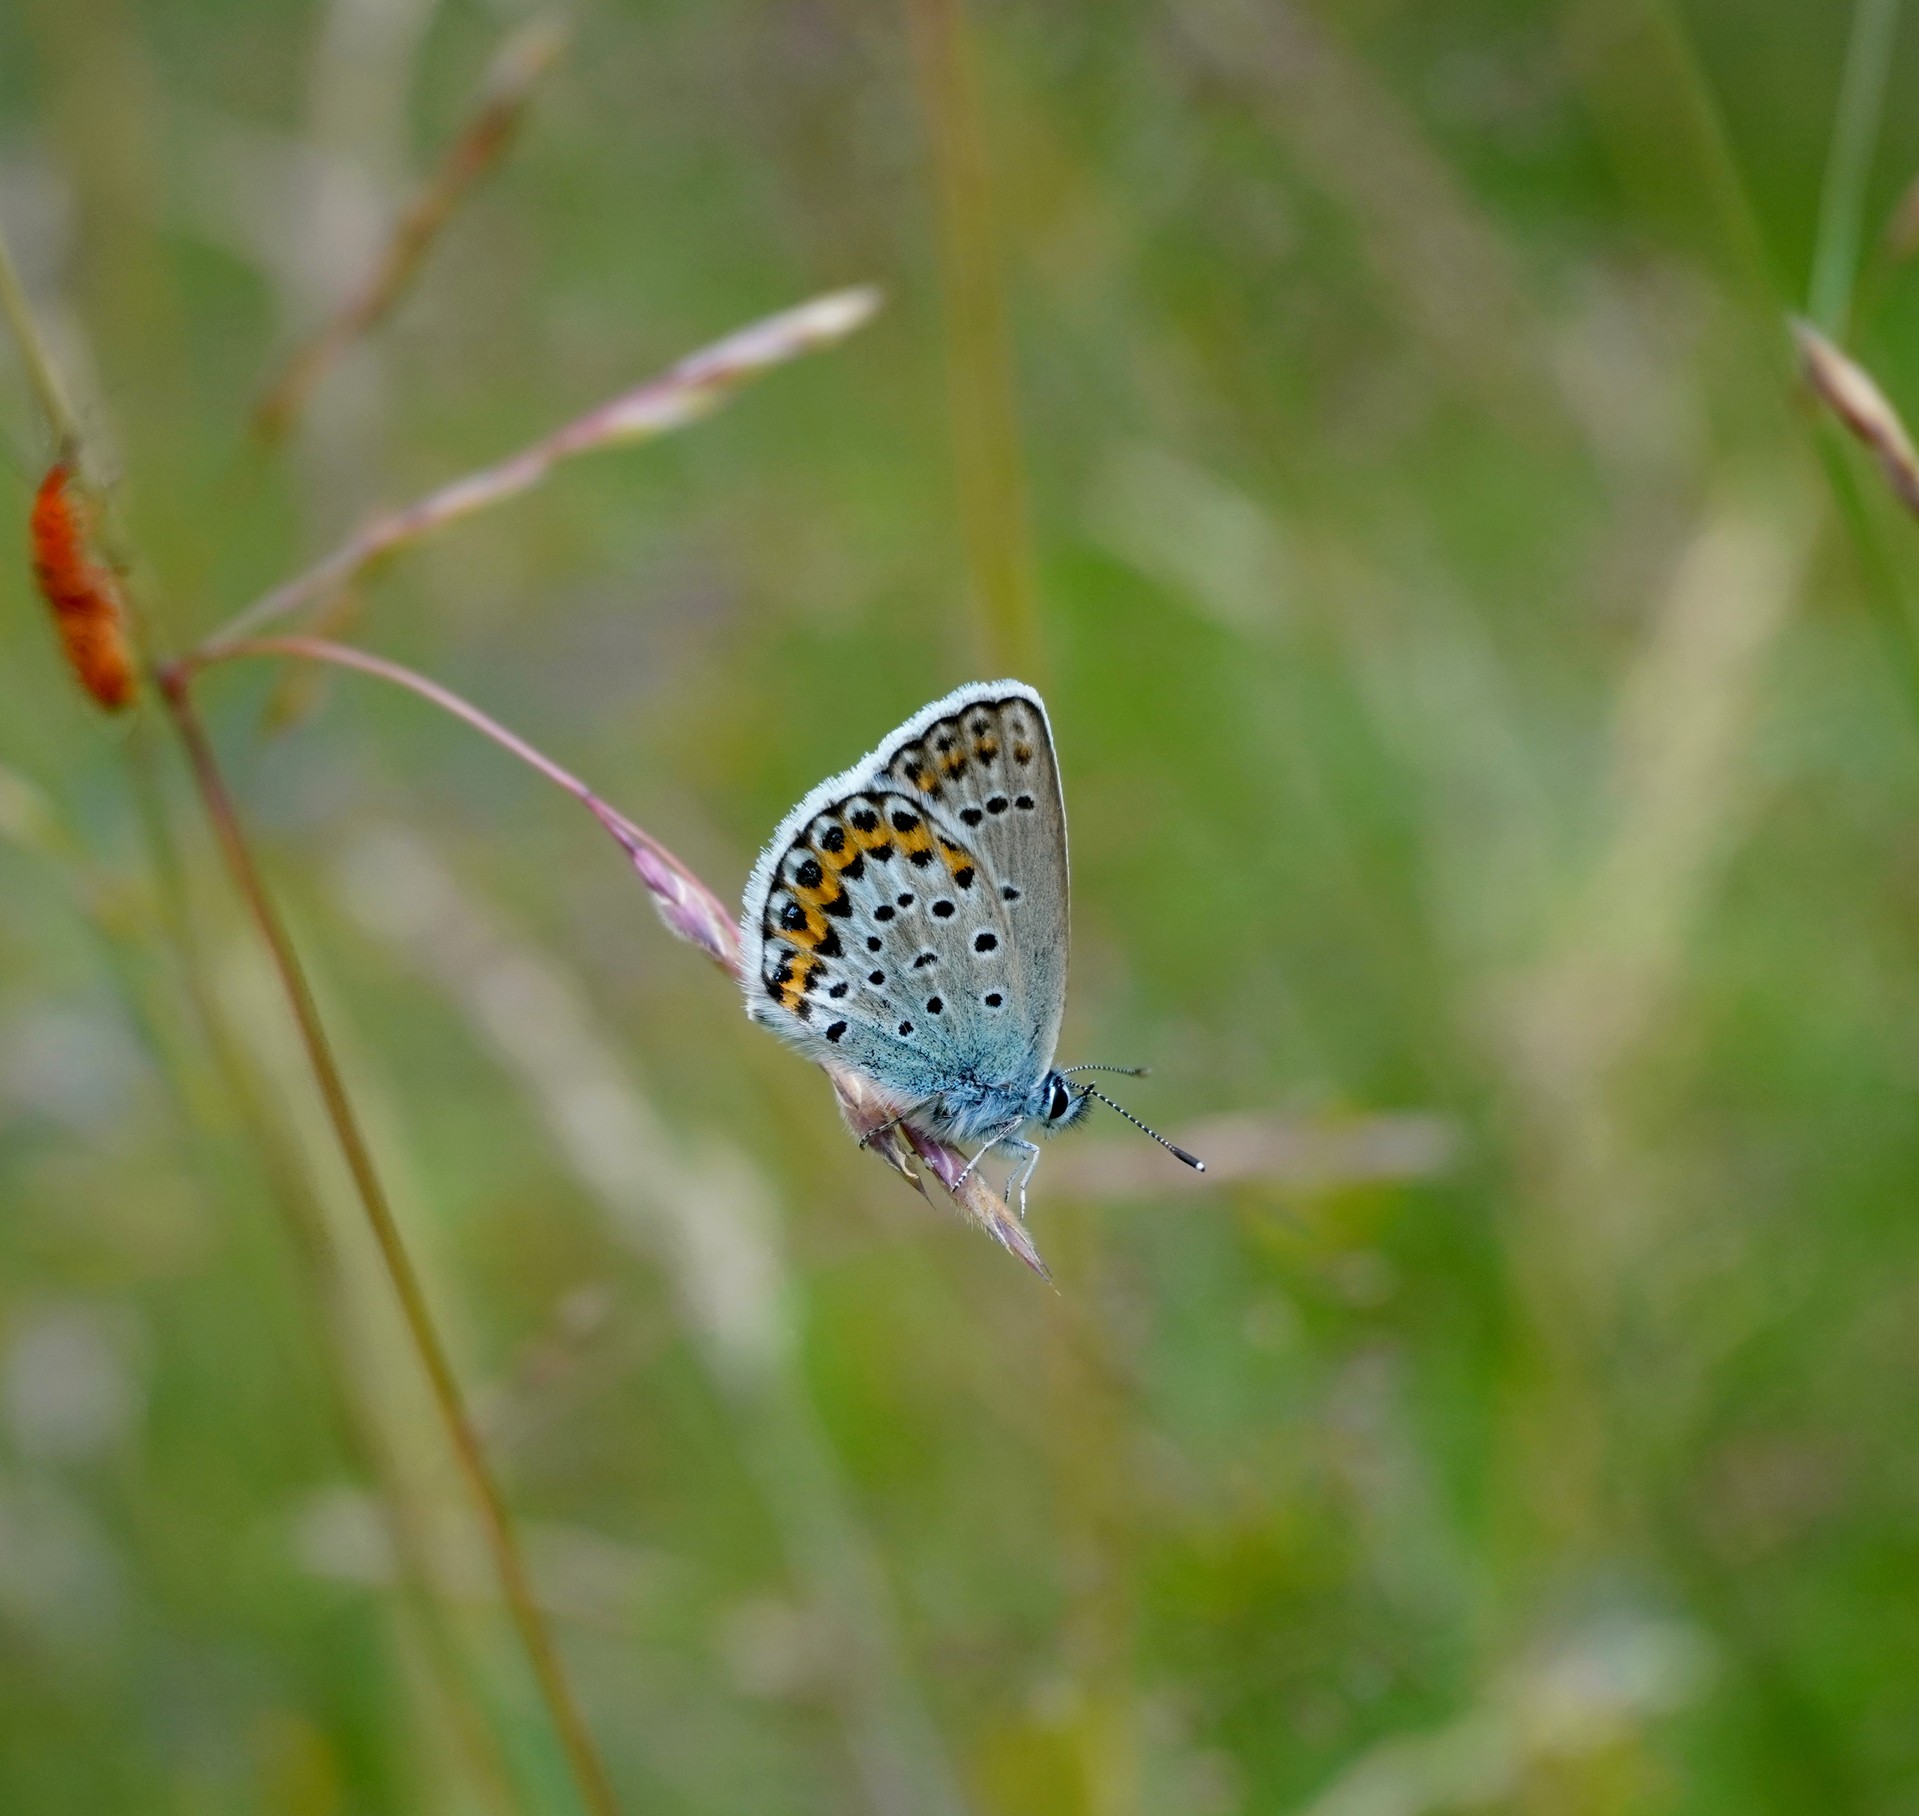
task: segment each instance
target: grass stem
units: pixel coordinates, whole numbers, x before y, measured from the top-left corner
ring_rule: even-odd
[[[162,692],[234,882],[267,949],[292,1013],[330,1123],[366,1216],[456,1459],[471,1495],[508,1608],[558,1735],[583,1803],[593,1816],[616,1816],[617,1804],[595,1744],[573,1697],[545,1618],[538,1607],[509,1511],[486,1459],[453,1367],[399,1229],[296,949],[259,871],[228,788],[189,695],[186,678],[176,670],[162,677]]]
[[[992,218],[990,177],[965,0],[909,0],[931,146],[938,205],[940,281],[945,303],[948,382],[964,543],[985,659],[992,670],[1037,680],[1040,655],[1024,480],[1004,293]]]
[[[562,460],[597,450],[649,440],[708,416],[740,387],[775,366],[837,341],[864,324],[879,307],[879,294],[868,287],[831,292],[747,326],[689,355],[664,373],[605,402],[495,464],[452,481],[406,507],[376,516],[333,552],[257,600],[208,640],[206,648],[217,648],[333,595],[380,559],[460,519],[533,488]]]
[[[1859,260],[1866,191],[1881,121],[1901,0],[1856,0],[1821,197],[1809,294],[1810,317],[1835,340],[1845,340]]]
[[[58,444],[64,449],[78,440],[78,422],[41,337],[4,233],[0,233],[0,313],[4,316],[35,396]]]

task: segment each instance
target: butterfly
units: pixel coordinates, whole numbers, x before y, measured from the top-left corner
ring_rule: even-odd
[[[1073,1074],[1093,1069],[1138,1075],[1135,1067],[1053,1065],[1066,994],[1069,888],[1066,819],[1054,743],[1045,706],[1035,689],[1010,680],[966,685],[918,711],[859,763],[819,784],[782,820],[751,874],[743,901],[741,932],[747,1013],[816,1063],[852,1069],[899,1107],[892,1119],[957,1148],[977,1147],[961,1179],[993,1152],[1012,1157],[1007,1195],[1017,1189],[1020,1215],[1040,1151],[1025,1130],[1057,1131],[1078,1122],[1098,1098],[1199,1171],[1203,1165]]]

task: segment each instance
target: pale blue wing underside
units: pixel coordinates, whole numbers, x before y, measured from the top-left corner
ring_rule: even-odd
[[[860,763],[819,785],[783,820],[753,871],[745,893],[741,927],[748,1013],[812,1057],[854,1067],[906,1104],[941,1098],[950,1108],[943,1120],[972,1131],[967,1106],[1003,1121],[1005,1103],[1030,1095],[1051,1064],[1063,1010],[1068,941],[1068,869],[1064,810],[1050,729],[1040,696],[1021,683],[1009,681],[968,685],[921,710]]]

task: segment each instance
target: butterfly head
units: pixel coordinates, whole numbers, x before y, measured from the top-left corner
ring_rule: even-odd
[[[1074,1087],[1062,1071],[1052,1070],[1041,1082],[1039,1093],[1041,1104],[1039,1122],[1050,1132],[1068,1127],[1083,1118],[1090,1108],[1093,1093],[1085,1087]]]
[[[1125,1108],[1092,1086],[1071,1083],[1071,1073],[1090,1070],[1117,1072],[1127,1076],[1145,1076],[1145,1068],[1082,1064],[1049,1072],[1039,1086],[1042,1103],[1039,1119],[1048,1132],[1073,1125],[1087,1113],[1096,1098],[1197,1172],[1206,1171],[1204,1162],[1158,1133]]]

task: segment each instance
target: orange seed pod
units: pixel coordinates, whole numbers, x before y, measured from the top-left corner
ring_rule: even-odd
[[[117,711],[130,703],[135,693],[135,670],[124,627],[124,613],[118,581],[110,569],[93,558],[88,546],[86,506],[76,489],[71,466],[62,460],[50,469],[37,492],[30,520],[29,535],[35,580],[53,615],[69,663],[82,686],[104,708]]]

